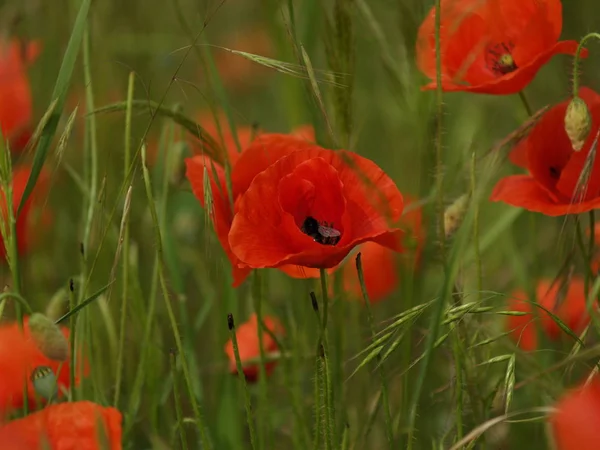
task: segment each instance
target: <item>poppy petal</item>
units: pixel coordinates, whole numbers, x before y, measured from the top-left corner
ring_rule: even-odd
[[[255,176],[283,157],[297,150],[315,147],[309,140],[304,138],[307,132],[305,130],[300,132],[301,136],[296,135],[276,134],[262,134],[255,139],[241,155],[232,172],[232,182],[234,198],[243,193],[247,190]]]
[[[571,214],[577,214],[600,208],[600,198],[593,199],[585,202],[575,203],[565,202],[561,203],[556,199],[530,176],[526,175],[516,175],[503,178],[498,182],[493,191],[490,198],[491,201],[502,202],[534,212],[538,212],[550,216],[561,216]]]
[[[392,181],[372,162],[349,152],[336,152],[312,146],[303,150],[299,150],[281,159],[256,176],[242,198],[229,235],[229,242],[234,253],[245,263],[255,268],[270,267],[279,267],[286,264],[296,264],[301,266],[330,268],[340,263],[353,247],[365,241],[374,240],[393,249],[399,249],[398,236],[400,230],[392,228],[391,224],[397,222],[401,215],[403,206],[402,197]],[[319,158],[330,165],[337,170],[347,205],[342,218],[343,233],[338,245],[321,245],[300,231],[294,217],[283,209],[279,200],[279,188],[281,180],[307,161]],[[343,157],[349,158],[358,172],[370,183],[365,183]]]
[[[560,41],[544,52],[539,54],[527,64],[510,73],[478,85],[465,85],[457,84],[447,81],[443,83],[443,90],[447,92],[454,92],[459,91],[497,95],[505,95],[517,93],[527,86],[535,76],[541,67],[549,61],[555,54],[565,54],[574,55],[577,49],[579,43],[576,41]],[[436,83],[432,82],[422,87],[422,90],[431,90],[436,89]],[[581,57],[587,57],[587,51],[581,51]]]
[[[589,384],[583,384],[577,388],[565,394],[555,406],[555,410],[550,419],[557,450],[597,450],[600,439],[600,397],[600,380],[595,376]]]

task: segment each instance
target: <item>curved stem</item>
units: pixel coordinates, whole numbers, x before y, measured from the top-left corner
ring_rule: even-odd
[[[600,40],[600,33],[593,32],[588,34],[582,38],[579,44],[574,57],[573,74],[573,97],[578,96],[579,88],[579,68],[581,57],[581,53],[583,50],[585,43],[589,40],[593,38]]]

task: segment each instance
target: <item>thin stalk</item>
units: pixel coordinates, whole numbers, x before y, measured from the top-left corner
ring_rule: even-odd
[[[268,417],[267,411],[268,399],[266,366],[265,357],[264,340],[263,338],[265,330],[263,319],[262,308],[263,297],[262,288],[262,273],[258,270],[254,271],[253,295],[255,306],[255,310],[259,326],[257,328],[260,357],[259,370],[259,395],[260,401],[258,410],[259,416]],[[265,442],[268,431],[266,427],[268,420],[262,420],[262,426],[258,426],[258,448],[262,450],[265,449]]]
[[[526,96],[525,95],[523,90],[521,90],[518,95],[529,117],[533,116],[533,110]]]
[[[394,442],[392,422],[388,392],[388,388],[385,376],[385,373],[380,352],[377,356],[377,364],[381,386],[381,392],[385,416],[386,436],[391,450],[394,448]],[[376,332],[374,324],[374,320],[371,308],[370,298],[367,291],[362,267],[361,252],[356,257],[356,267],[360,286],[367,313],[368,320],[372,339],[376,338]]]
[[[183,419],[183,415],[179,391],[177,376],[177,361],[176,357],[177,355],[176,351],[172,350],[170,354],[171,371],[173,380],[173,393],[177,423],[181,444],[181,448],[184,450],[188,449],[187,439],[185,431],[185,425]]]
[[[324,431],[326,450],[333,449],[333,438],[335,435],[335,412],[333,398],[333,390],[332,379],[330,371],[329,356],[330,349],[329,348],[327,332],[328,310],[328,305],[329,301],[328,292],[327,273],[324,268],[320,268],[320,281],[322,294],[323,310],[323,314],[319,344],[318,356],[322,351],[322,357],[324,369],[324,377],[325,381],[324,385],[325,409],[325,417]]]
[[[177,321],[171,303],[170,296],[164,272],[163,259],[162,238],[162,234],[160,229],[158,216],[152,191],[149,172],[145,160],[145,149],[143,146],[142,157],[142,167],[144,182],[150,210],[155,230],[155,235],[156,255],[159,261],[158,272],[160,285],[166,308],[169,321],[171,325],[176,344],[177,350],[181,357],[181,363],[190,401],[194,412],[196,426],[200,435],[203,450],[211,450],[212,446],[209,439],[208,429],[205,423],[193,389],[190,372],[184,352],[183,344],[179,333]]]
[[[440,248],[441,263],[445,263],[445,244],[446,236],[444,228],[444,203],[443,180],[444,175],[443,170],[443,144],[442,140],[443,134],[443,111],[442,66],[441,43],[441,0],[436,0],[435,5],[435,38],[436,60],[436,119],[437,125],[436,129],[435,146],[436,172],[435,178],[436,184],[436,195],[438,214],[438,237]]]
[[[479,237],[479,204],[476,198],[476,155],[474,152],[471,157],[470,184],[471,198],[473,202],[474,213],[473,224],[473,239],[475,258],[477,285],[477,301],[481,301],[481,294],[483,287],[481,255]]]
[[[240,356],[235,327],[234,319],[232,314],[228,314],[228,326],[230,331],[236,365],[241,388],[244,393],[246,416],[248,426],[250,435],[251,447],[252,449],[256,449],[256,435],[251,400]],[[262,357],[260,361],[264,361]]]
[[[573,83],[573,97],[578,96],[579,88],[579,68],[581,60],[581,54],[583,50],[585,43],[592,38],[600,40],[600,34],[593,32],[585,35],[580,42],[576,51],[574,58],[573,71],[572,75]]]
[[[320,401],[321,399],[321,387],[322,371],[320,368],[321,362],[319,353],[320,351],[320,338],[317,343],[317,353],[315,374],[314,381],[314,402],[315,426],[313,442],[313,449],[316,450],[320,449],[321,425],[321,410],[322,406]],[[322,323],[316,296],[314,292],[310,292],[313,311],[314,311],[320,328],[322,327]]]
[[[69,318],[69,326],[70,330],[69,337],[69,342],[71,359],[69,369],[69,378],[70,400],[75,401],[75,379],[76,362],[77,364],[75,341],[76,314],[72,314]],[[74,289],[74,281],[72,278],[69,282],[69,306],[71,311],[73,311],[77,305]]]
[[[123,250],[122,275],[122,294],[118,352],[117,361],[117,366],[115,380],[115,393],[113,401],[113,405],[117,407],[119,402],[123,369],[127,311],[127,305],[129,293],[129,275],[130,245],[130,233],[129,220],[124,225]],[[130,72],[128,81],[127,102],[126,118],[125,123],[125,139],[124,174],[128,174],[127,173],[131,159],[131,134],[132,112],[132,106],[134,91],[135,72]]]

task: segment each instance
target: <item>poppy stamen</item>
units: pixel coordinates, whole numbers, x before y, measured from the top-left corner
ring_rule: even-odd
[[[487,49],[486,56],[486,63],[488,68],[497,75],[502,76],[518,69],[518,68],[511,52],[515,45],[511,43],[507,44],[505,43],[501,43],[492,46]]]
[[[336,245],[341,238],[341,233],[339,230],[335,229],[333,223],[323,222],[321,225],[313,216],[307,216],[302,224],[301,231],[305,234],[313,238],[314,241],[323,245]]]

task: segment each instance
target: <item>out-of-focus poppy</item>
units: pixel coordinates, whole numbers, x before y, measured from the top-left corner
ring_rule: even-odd
[[[230,89],[241,91],[265,83],[266,79],[273,75],[274,71],[245,57],[217,47],[214,51],[215,64],[222,82]],[[234,27],[234,32],[227,35],[223,40],[221,46],[227,49],[244,52],[265,57],[273,57],[273,45],[265,26],[240,28]]]
[[[30,123],[32,115],[32,102],[30,88],[27,73],[27,66],[36,59],[40,51],[40,43],[34,42],[25,44],[15,39],[8,41],[0,41],[0,126],[5,137],[9,142],[12,150],[17,152],[23,150],[31,135]]]
[[[396,228],[403,210],[403,197],[391,179],[373,162],[354,153],[341,150],[333,151],[312,145],[283,157],[260,172],[252,170],[253,165],[260,164],[263,151],[259,146],[244,154],[247,164],[242,165],[241,157],[238,166],[246,167],[248,172],[259,173],[252,178],[245,176],[249,186],[242,196],[229,233],[229,242],[232,250],[242,263],[253,268],[274,268],[292,264],[315,268],[332,268],[341,262],[355,246],[368,241],[373,241],[397,251],[401,250],[401,230]],[[291,138],[283,136],[274,139],[271,145],[285,145]]]
[[[553,434],[556,450],[596,450],[600,441],[600,398],[600,380],[596,375],[588,384],[584,383],[577,387],[565,393],[555,406],[555,410],[551,415],[549,419]]]
[[[25,317],[22,330],[18,322],[0,325],[0,415],[22,407],[25,382],[27,382],[28,391],[29,407],[33,408],[44,400],[35,395],[36,391],[31,377],[36,368],[45,367],[52,369],[56,378],[58,395],[62,395],[62,390],[69,388],[69,362],[60,363],[43,354],[36,344],[29,327],[29,318]],[[69,333],[67,328],[61,327],[62,334],[68,339]]]
[[[240,198],[248,188],[255,175],[261,172],[280,158],[298,149],[312,147],[306,126],[298,129],[298,135],[291,136],[276,134],[259,134],[239,153],[233,144],[228,144],[227,152],[230,156],[232,188],[233,209],[229,199],[224,168],[206,156],[199,155],[186,159],[187,170],[186,175],[190,182],[193,192],[203,206],[205,206],[204,175],[206,170],[210,181],[213,204],[210,213],[217,236],[231,263],[235,287],[239,286],[245,279],[251,271],[250,267],[239,268],[239,260],[231,250],[228,237],[234,215]],[[290,268],[290,274],[296,274],[296,269]],[[242,131],[240,135],[244,136],[246,132]],[[301,272],[296,275],[301,276]]]
[[[0,440],[3,450],[39,450],[47,448],[59,450],[122,450],[122,415],[117,409],[110,407],[104,407],[88,401],[78,401],[51,405],[39,411],[22,418],[11,421],[0,426]]]
[[[463,91],[501,95],[519,92],[529,84],[541,67],[557,54],[574,54],[578,45],[577,41],[558,41],[562,28],[562,6],[560,0],[442,0],[441,25],[442,85],[444,91]],[[420,70],[432,80],[424,89],[436,89],[435,8],[432,8],[419,29],[417,45],[417,62]]]
[[[575,152],[564,128],[564,118],[566,109],[570,100],[560,103],[545,113],[531,131],[515,148],[511,155],[511,160],[529,171],[528,175],[513,175],[501,179],[495,187],[491,196],[491,201],[500,201],[535,212],[539,212],[549,216],[558,216],[586,212],[600,207],[600,159],[590,153],[600,122],[600,96],[589,88],[581,88],[579,94],[588,106],[592,117],[592,131],[581,151]],[[588,157],[593,158],[590,164]]]
[[[236,336],[240,358],[246,379],[251,382],[255,382],[258,378],[259,374],[259,368],[258,364],[244,364],[249,360],[255,359],[260,357],[260,348],[258,336],[258,332],[259,326],[256,314],[252,314],[248,321],[236,328]],[[264,326],[276,336],[280,336],[284,333],[284,329],[280,322],[274,317],[263,317]],[[233,342],[229,339],[224,348],[225,352],[229,360],[229,369],[232,374],[237,374],[237,368],[235,356],[233,348]],[[267,332],[262,332],[263,348],[265,353],[276,352],[278,348],[277,344]],[[270,376],[276,365],[276,361],[272,361],[265,364],[266,374]]]
[[[16,223],[17,243],[19,254],[24,254],[37,243],[44,233],[46,228],[50,225],[52,218],[51,212],[43,203],[49,183],[49,173],[43,169],[33,191],[22,209]],[[22,198],[31,171],[31,167],[22,165],[24,166],[18,166],[13,169],[13,192],[12,207],[15,214]],[[0,192],[0,210],[2,213],[0,220],[7,220],[8,216],[7,211],[6,199],[3,192]],[[0,256],[4,258],[6,253],[2,240],[0,238]]]
[[[342,263],[343,289],[352,299],[362,299],[362,294],[355,263],[355,255],[360,252],[365,286],[371,302],[375,303],[384,299],[398,287],[401,263],[396,252],[374,242],[367,242],[357,247],[353,255]],[[405,249],[404,255],[408,255],[413,263],[410,267],[418,266],[425,239],[424,230],[422,226],[422,210],[407,203],[407,209],[412,208],[403,215],[400,222],[404,227],[406,231],[402,244],[403,249]],[[409,201],[406,196],[405,201]]]
[[[560,281],[553,282],[549,280],[543,280],[538,283],[536,294],[538,303],[557,317],[576,334],[581,332],[591,320],[586,308],[585,282],[581,277],[573,276],[567,286],[563,286]],[[529,351],[535,350],[538,346],[537,336],[538,328],[551,340],[557,340],[563,333],[561,329],[548,313],[526,301],[529,295],[520,290],[513,293],[510,303],[510,310],[528,313],[520,316],[508,316],[507,327],[512,337],[522,350]]]

